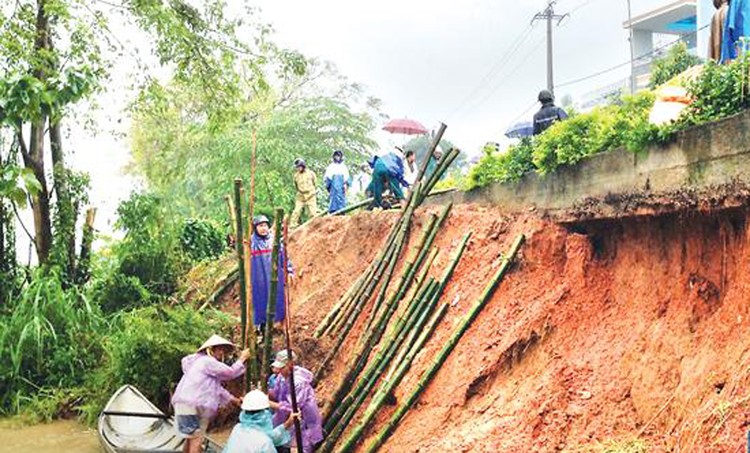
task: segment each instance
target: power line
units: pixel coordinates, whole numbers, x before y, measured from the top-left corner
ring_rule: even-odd
[[[479,101],[479,103],[474,105],[474,107],[478,107],[488,100],[499,88],[503,86],[505,82],[509,80],[534,54],[537,49],[539,49],[544,42],[546,37],[542,37],[541,39],[537,41],[533,48],[526,54],[524,59],[522,60],[496,84],[484,98]]]
[[[502,65],[507,62],[520,47],[530,35],[534,25],[529,24],[529,26],[521,32],[513,43],[509,46],[507,50],[495,63],[476,86],[448,116],[447,118],[451,117],[461,110],[482,90],[503,66]]]
[[[572,80],[556,85],[557,88],[559,88],[579,83],[599,76],[631,64],[630,60],[627,61],[597,72],[584,77]],[[652,56],[660,51],[665,49],[673,45],[678,42],[682,41],[688,37],[693,35],[711,26],[708,24],[694,31],[680,35],[677,39],[666,44],[656,48],[649,52],[636,58],[637,61]]]

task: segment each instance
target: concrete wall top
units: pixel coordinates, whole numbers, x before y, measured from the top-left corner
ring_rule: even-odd
[[[672,142],[664,146],[653,146],[639,153],[619,149],[595,155],[573,166],[563,166],[553,173],[543,176],[532,172],[514,183],[500,183],[466,192],[455,192],[432,198],[431,203],[476,203],[500,206],[510,212],[539,210],[564,220],[583,203],[595,199],[602,200],[620,198],[623,194],[660,195],[685,190],[700,191],[723,185],[741,183],[750,185],[750,115],[750,111],[719,121],[699,126],[680,132]],[[610,216],[612,212],[600,214]]]

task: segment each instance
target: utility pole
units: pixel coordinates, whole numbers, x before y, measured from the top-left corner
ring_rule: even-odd
[[[635,60],[634,39],[633,26],[632,21],[631,0],[627,0],[629,32],[630,52],[630,93],[631,95],[635,94],[636,88],[636,83],[634,69]]]
[[[569,14],[559,15],[555,14],[554,7],[556,0],[548,0],[548,5],[544,11],[536,14],[532,20],[533,23],[539,20],[545,20],[547,23],[547,89],[554,94],[553,60],[553,21],[557,21],[557,25]]]

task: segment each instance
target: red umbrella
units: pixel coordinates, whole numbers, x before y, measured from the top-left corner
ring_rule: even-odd
[[[419,135],[427,133],[428,131],[422,124],[417,121],[409,119],[395,119],[388,122],[382,129],[392,133],[398,133],[412,135]]]

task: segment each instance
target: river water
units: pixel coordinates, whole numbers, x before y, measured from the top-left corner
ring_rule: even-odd
[[[0,422],[0,453],[98,453],[102,451],[99,446],[95,430],[89,428],[74,421],[56,421],[51,423],[29,426],[16,427],[6,422]]]

